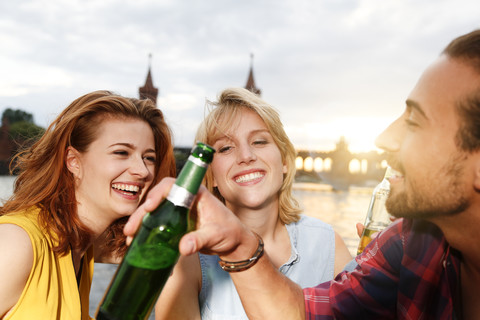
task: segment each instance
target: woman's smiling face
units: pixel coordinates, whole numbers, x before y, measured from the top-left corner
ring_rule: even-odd
[[[231,208],[238,207],[259,208],[273,201],[278,201],[278,194],[283,181],[283,175],[287,170],[286,165],[284,165],[280,151],[273,139],[266,125],[256,112],[243,107],[239,116],[226,134],[218,138],[213,145],[217,152],[212,163],[211,167],[214,178],[214,185],[218,188],[226,203]]]
[[[99,219],[107,219],[112,221],[121,217],[130,215],[137,207],[149,186],[152,182],[156,164],[154,137],[152,130],[146,122],[135,119],[105,118],[97,132],[98,136],[89,146],[86,152],[80,153],[72,148],[68,152],[67,161],[69,169],[75,176],[76,186],[76,198],[79,205],[79,214],[85,215],[85,211]]]

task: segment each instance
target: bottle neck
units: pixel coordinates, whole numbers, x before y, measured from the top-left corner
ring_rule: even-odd
[[[167,199],[176,205],[188,208],[190,208],[201,184],[208,166],[209,165],[200,159],[190,155],[187,161],[178,176],[175,183],[169,193]]]
[[[174,184],[171,189],[167,197],[167,199],[171,202],[176,206],[179,206],[187,208],[191,208],[192,205],[195,198],[195,194],[193,194],[186,189],[186,188],[179,186],[176,184]]]

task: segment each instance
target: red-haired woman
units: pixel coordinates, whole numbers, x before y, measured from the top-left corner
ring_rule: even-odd
[[[60,114],[36,143],[15,157],[15,170],[18,174],[12,196],[0,209],[0,319],[89,319],[89,292],[92,279],[94,262],[119,262],[126,249],[125,240],[122,230],[128,216],[137,208],[150,188],[163,177],[176,175],[171,133],[160,110],[149,100],[139,100],[120,96],[107,91],[97,91],[85,95],[75,100]]]

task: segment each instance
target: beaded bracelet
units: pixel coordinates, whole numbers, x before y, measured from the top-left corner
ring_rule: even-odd
[[[230,272],[240,272],[248,269],[254,265],[263,255],[264,251],[264,243],[262,239],[258,234],[254,233],[258,239],[258,246],[253,256],[249,259],[235,262],[231,262],[220,260],[219,263],[220,267],[225,271]]]

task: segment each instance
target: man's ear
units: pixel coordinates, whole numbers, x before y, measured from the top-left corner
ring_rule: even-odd
[[[66,155],[65,160],[67,169],[73,174],[75,178],[79,178],[81,173],[81,163],[79,157],[80,153],[74,148],[70,146],[69,146],[66,151]]]

